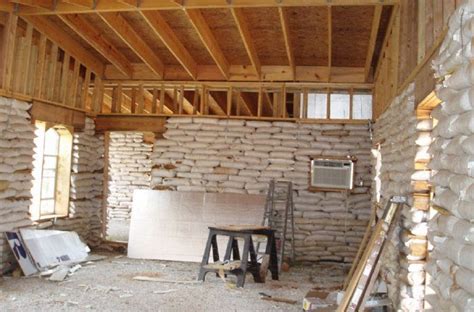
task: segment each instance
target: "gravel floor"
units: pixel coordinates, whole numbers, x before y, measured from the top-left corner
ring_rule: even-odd
[[[264,284],[255,284],[251,275],[247,275],[245,288],[236,289],[232,287],[232,278],[228,278],[228,283],[212,274],[207,274],[205,283],[193,284],[178,284],[138,281],[131,279],[137,275],[142,275],[170,280],[196,280],[199,265],[194,263],[142,260],[136,260],[109,254],[107,259],[84,266],[64,282],[53,282],[36,277],[32,278],[20,278],[8,277],[0,278],[0,311],[82,311],[86,310],[107,311],[273,311],[301,311],[303,297],[312,287],[331,288],[340,285],[344,277],[344,267],[336,264],[304,265],[292,267],[290,271],[282,274],[280,281],[268,281]],[[270,295],[297,300],[297,304],[278,303],[261,300],[258,292],[264,292]],[[171,292],[159,294],[164,291]]]

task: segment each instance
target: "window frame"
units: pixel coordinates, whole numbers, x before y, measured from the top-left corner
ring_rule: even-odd
[[[73,129],[67,126],[39,121],[35,121],[36,130],[41,134],[35,140],[36,145],[35,153],[34,168],[33,173],[34,177],[32,193],[33,197],[32,203],[30,207],[30,213],[32,221],[40,221],[57,218],[67,218],[69,214],[70,176],[71,176],[73,137]],[[54,199],[54,209],[53,213],[42,213],[42,205],[43,201],[48,199],[43,198],[43,182],[45,157],[56,157],[56,164],[54,182],[54,196],[48,200]],[[46,141],[46,132],[53,128],[59,136],[57,151],[57,155],[50,155],[45,153],[44,148]]]

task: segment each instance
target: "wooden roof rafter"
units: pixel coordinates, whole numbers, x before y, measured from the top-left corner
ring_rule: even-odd
[[[124,74],[131,78],[133,74],[133,69],[130,63],[124,55],[111,43],[103,36],[101,32],[88,23],[88,22],[83,16],[76,14],[72,15],[59,15],[60,19],[93,47],[112,64]]]
[[[280,21],[282,29],[286,52],[287,54],[289,64],[292,70],[293,81],[296,77],[296,68],[294,54],[292,48],[290,36],[290,32],[289,28],[288,19],[285,12],[283,7],[279,7],[278,9],[280,18]]]
[[[382,13],[382,7],[381,5],[377,5],[374,9],[374,13],[372,21],[372,27],[369,42],[369,46],[367,52],[365,68],[364,77],[365,77],[365,81],[368,81],[369,76],[374,54],[375,47],[380,24],[380,21]]]
[[[231,8],[231,11],[244,44],[251,63],[256,75],[260,80],[261,72],[261,66],[255,46],[252,40],[246,19],[241,8]]]
[[[257,1],[239,0],[228,1],[218,0],[188,0],[183,2],[172,0],[164,0],[160,1],[152,0],[103,0],[97,1],[95,7],[88,7],[67,3],[74,0],[65,1],[57,0],[54,8],[45,8],[37,5],[38,0],[13,0],[9,0],[10,3],[21,3],[18,13],[20,15],[46,15],[81,13],[118,12],[132,11],[182,9],[226,8],[259,7],[282,7],[337,6],[365,6],[381,4],[381,0],[302,0],[283,0],[279,1],[271,0],[261,0]],[[383,5],[395,5],[399,4],[400,0],[383,0]],[[0,6],[0,9],[9,10],[10,6]],[[52,0],[39,0],[48,3]],[[83,2],[83,0],[77,0],[77,2]]]
[[[223,76],[227,79],[229,78],[229,74],[230,66],[209,26],[206,22],[201,12],[197,8],[192,10],[185,10],[186,13],[191,23],[198,34],[201,40],[206,48],[218,67]]]
[[[106,24],[128,45],[130,49],[134,51],[151,70],[161,78],[164,78],[164,65],[163,63],[152,49],[133,28],[133,27],[120,13],[117,12],[113,13],[100,13],[99,15]]]
[[[155,34],[159,37],[169,50],[176,58],[193,79],[196,80],[197,78],[197,69],[198,65],[189,52],[183,45],[178,38],[159,11],[141,11],[140,14],[151,28]]]

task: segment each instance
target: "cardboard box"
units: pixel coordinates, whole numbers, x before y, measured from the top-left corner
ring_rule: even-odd
[[[309,312],[331,312],[337,310],[337,305],[331,302],[327,302],[326,300],[329,294],[329,292],[314,290],[308,292],[303,300],[303,310]]]

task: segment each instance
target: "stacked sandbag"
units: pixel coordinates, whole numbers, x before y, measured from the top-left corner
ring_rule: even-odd
[[[394,99],[389,107],[376,122],[374,134],[374,140],[381,143],[380,148],[375,154],[380,153],[380,159],[375,162],[375,183],[380,185],[380,199],[374,197],[379,203],[378,217],[381,217],[387,201],[393,196],[402,195],[406,197],[409,203],[403,208],[401,216],[401,223],[397,226],[394,237],[400,238],[388,242],[386,255],[382,259],[382,274],[388,286],[388,292],[394,306],[403,311],[417,311],[423,309],[425,280],[425,269],[427,250],[427,211],[429,207],[428,200],[422,203],[424,198],[428,199],[430,171],[425,165],[429,160],[428,149],[432,141],[431,134],[432,120],[417,120],[415,110],[414,85],[412,84],[399,96]]]
[[[155,142],[152,158],[153,165],[151,185],[152,189],[250,194],[266,194],[271,179],[293,181],[296,225],[295,238],[297,260],[351,262],[356,253],[370,217],[371,155],[371,142],[368,124],[301,124],[290,122],[278,122],[231,120],[222,120],[211,118],[176,117],[168,119],[166,125],[167,130],[160,139]],[[309,192],[310,156],[337,156],[344,157],[348,155],[355,156],[358,160],[355,166],[355,188],[351,193],[329,192]],[[276,210],[282,210],[281,206]]]
[[[437,88],[438,97],[443,101],[433,112],[433,117],[439,121],[433,132],[435,140],[430,149],[432,160],[429,167],[433,169],[432,183],[435,187],[435,191],[433,203],[437,212],[429,222],[429,238],[432,248],[428,269],[432,280],[429,286],[435,293],[427,299],[435,311],[474,311],[474,142],[474,83],[472,79],[474,71],[471,63],[474,56],[472,50],[472,26],[474,15],[474,6],[463,4],[454,14],[450,20],[448,34],[440,49],[440,53],[434,63],[437,76],[442,79]]]
[[[84,130],[73,134],[73,143],[70,192],[69,211],[69,218],[65,219],[58,219],[55,224],[55,228],[59,229],[76,231],[90,246],[97,246],[100,242],[102,224],[101,219],[103,185],[102,187],[104,159],[104,140],[103,135],[96,135],[94,122],[91,118],[86,118]]]
[[[34,128],[31,124],[30,117],[27,111],[31,105],[21,101],[0,97],[0,272],[3,271],[4,263],[11,259],[11,253],[2,233],[23,226],[31,224],[29,216],[29,207],[31,203],[32,173],[32,167],[34,143]]]
[[[133,191],[136,189],[150,188],[150,179],[151,165],[150,156],[152,151],[153,145],[144,142],[144,138],[143,133],[137,132],[111,132],[108,150],[108,164],[109,162],[108,175],[107,218],[109,223],[115,221],[129,221],[131,212]]]

